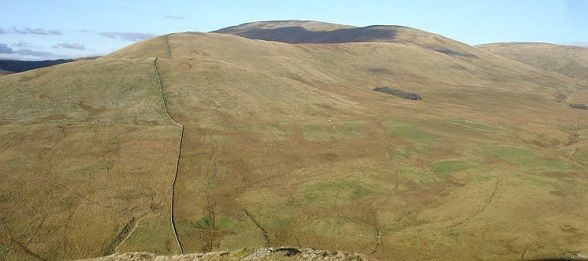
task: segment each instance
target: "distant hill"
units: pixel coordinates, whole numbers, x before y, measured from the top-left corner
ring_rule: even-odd
[[[5,75],[12,73],[12,72],[7,71],[0,69],[0,76]]]
[[[285,28],[291,28],[298,27],[302,28],[307,31],[315,32],[326,31],[332,31],[340,29],[344,29],[357,28],[354,26],[344,25],[338,24],[314,21],[302,20],[278,20],[274,21],[265,21],[246,23],[242,24],[221,29],[215,32],[222,33],[228,33],[232,34],[245,33],[256,30],[269,30]]]
[[[494,43],[476,46],[481,49],[490,52],[515,60],[519,61],[538,68],[559,73],[575,78],[588,81],[588,48],[575,46],[549,44],[547,43]]]
[[[404,26],[388,25],[375,25],[364,27],[358,27],[310,21],[287,20],[289,21],[271,21],[248,23],[220,29],[212,33],[219,33],[237,35],[245,38],[298,44],[305,43],[342,43],[365,42],[389,42],[401,44],[411,44],[416,45],[452,56],[463,57],[475,57],[477,52],[475,48],[451,39],[438,35],[413,28]]]
[[[70,62],[74,61],[71,59],[59,59],[57,60],[52,60],[32,61],[10,60],[0,60],[0,69],[6,71],[15,73],[27,71],[31,70],[51,66]]]
[[[38,61],[9,60],[0,60],[0,75],[22,72],[41,68],[55,65],[67,63],[75,61],[92,60],[98,58],[97,56],[95,57],[84,57],[73,59],[44,60]]]

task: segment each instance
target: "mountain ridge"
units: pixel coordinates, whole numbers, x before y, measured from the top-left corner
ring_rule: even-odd
[[[410,43],[449,54],[460,55],[473,55],[463,49],[468,49],[472,50],[468,45],[434,34],[413,28],[404,26],[392,25],[373,25],[360,27],[332,24],[313,21],[295,21],[267,21],[259,23],[248,23],[221,29],[211,32],[216,33],[232,34],[252,39],[275,41],[298,44],[311,43],[329,43],[333,44],[338,43],[363,42],[383,42]],[[441,48],[439,43],[446,46]]]

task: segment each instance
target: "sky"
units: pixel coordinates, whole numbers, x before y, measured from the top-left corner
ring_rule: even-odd
[[[128,45],[157,35],[187,31],[206,32],[247,22],[274,20],[312,20],[358,26],[390,24],[408,26],[435,33],[473,45],[495,42],[544,42],[588,46],[588,0],[407,0],[401,1],[385,0],[339,1],[305,0],[288,1],[282,0],[252,0],[248,1],[208,0],[52,0],[0,0],[0,59],[40,60],[104,55]]]

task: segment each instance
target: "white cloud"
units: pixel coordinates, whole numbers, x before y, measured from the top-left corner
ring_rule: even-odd
[[[156,36],[150,33],[130,32],[98,32],[98,34],[103,36],[106,37],[114,39],[121,39],[129,41],[138,41],[150,38]]]
[[[77,43],[61,43],[51,46],[56,49],[64,48],[65,49],[81,50],[85,50],[85,46],[83,44]]]

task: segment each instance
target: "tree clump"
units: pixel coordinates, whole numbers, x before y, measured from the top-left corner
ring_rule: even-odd
[[[393,88],[387,87],[383,86],[385,87],[377,87],[373,89],[375,91],[384,93],[396,96],[402,98],[412,100],[421,100],[422,98],[421,96],[415,93],[409,92]]]
[[[588,106],[585,104],[569,104],[570,107],[576,109],[588,110]]]

